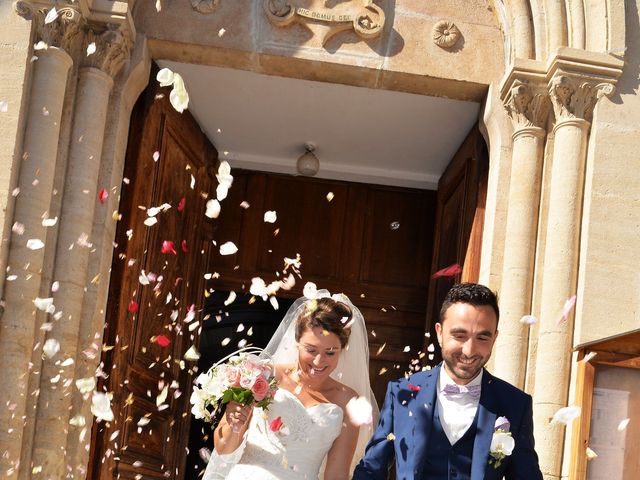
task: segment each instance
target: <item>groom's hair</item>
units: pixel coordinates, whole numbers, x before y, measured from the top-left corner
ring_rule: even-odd
[[[352,317],[352,309],[345,303],[333,300],[332,298],[325,297],[318,299],[308,301],[304,309],[298,318],[295,333],[296,341],[299,341],[304,332],[308,329],[319,327],[328,332],[333,333],[339,337],[342,348],[346,347],[350,334],[350,321]]]
[[[481,306],[489,306],[494,310],[496,317],[496,328],[499,320],[499,313],[498,300],[496,294],[484,285],[472,283],[462,283],[453,286],[449,291],[446,296],[440,311],[440,324],[444,321],[445,314],[449,307],[457,303],[463,303],[472,305],[476,307]]]

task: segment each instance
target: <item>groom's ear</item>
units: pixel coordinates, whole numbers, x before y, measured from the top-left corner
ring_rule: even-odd
[[[442,332],[443,328],[441,323],[439,322],[435,324],[435,328],[438,342],[441,347],[442,345]]]

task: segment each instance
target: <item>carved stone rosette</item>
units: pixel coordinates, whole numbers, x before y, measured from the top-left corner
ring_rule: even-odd
[[[220,4],[220,0],[190,0],[191,5],[194,10],[202,14],[210,14],[214,12]]]
[[[593,110],[599,98],[604,95],[611,96],[615,89],[614,84],[607,82],[600,82],[590,81],[565,75],[557,75],[551,81],[549,87],[550,98],[552,103],[557,122],[568,119],[577,118],[591,121]]]
[[[544,128],[549,113],[550,107],[549,98],[546,90],[541,87],[534,87],[528,82],[519,80],[515,80],[511,88],[505,101],[505,108],[506,112],[511,119],[516,130],[526,127],[535,127]]]
[[[375,4],[370,0],[362,0],[351,2],[355,5],[343,5],[339,13],[335,13],[331,10],[312,10],[294,5],[288,0],[263,0],[263,8],[268,19],[276,27],[287,27],[296,21],[301,23],[314,22],[320,22],[328,24],[333,27],[323,40],[323,44],[336,34],[343,31],[352,30],[362,39],[373,39],[381,35],[385,22],[385,14],[381,7]]]
[[[113,78],[117,75],[129,58],[132,43],[131,36],[128,29],[116,29],[111,26],[101,29],[97,26],[87,26],[84,39],[84,51],[87,52],[87,48],[91,43],[95,44],[95,53],[88,55],[84,57],[83,65],[97,68],[103,71]]]
[[[461,37],[461,33],[457,26],[451,21],[442,20],[435,24],[432,30],[432,34],[433,42],[438,46],[445,49],[454,47]]]
[[[80,32],[83,19],[76,5],[68,4],[57,9],[58,15],[56,19],[50,22],[45,24],[45,18],[50,9],[41,6],[25,0],[19,0],[13,3],[14,11],[19,15],[28,20],[31,20],[35,26],[38,39],[42,41],[51,47],[58,47],[68,52],[74,40]]]

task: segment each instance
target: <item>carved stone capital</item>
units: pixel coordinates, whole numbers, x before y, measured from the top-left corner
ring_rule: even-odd
[[[549,112],[550,107],[548,94],[541,85],[533,85],[529,82],[520,80],[515,80],[508,92],[507,96],[504,100],[505,109],[508,115],[511,119],[515,130],[527,127],[535,127],[544,128]]]
[[[560,74],[552,78],[549,84],[549,92],[557,123],[563,120],[575,118],[583,119],[587,121],[591,121],[593,110],[598,100],[604,95],[609,96],[613,94],[615,88],[613,83],[605,82],[598,82],[578,77],[573,77]]]
[[[194,10],[202,14],[210,14],[214,12],[220,4],[220,0],[190,0],[191,5]]]
[[[83,21],[83,17],[76,4],[64,4],[49,8],[43,7],[40,3],[23,0],[19,0],[13,3],[14,12],[28,20],[32,21],[35,27],[37,36],[37,41],[42,41],[50,47],[57,47],[69,52],[73,42],[80,32]],[[51,12],[53,8],[56,8],[57,16],[52,20],[47,18],[47,14]]]
[[[118,28],[112,25],[103,26],[101,25],[87,25],[84,38],[84,47],[83,51],[87,53],[83,61],[83,66],[94,67],[103,71],[113,78],[117,75],[128,60],[129,60],[132,42],[130,31],[126,28]],[[87,49],[91,44],[95,49],[94,53],[89,54]]]
[[[345,31],[352,30],[362,39],[372,39],[381,35],[385,24],[385,14],[382,8],[374,3],[373,0],[354,0],[342,3],[339,7],[331,9],[313,9],[295,5],[296,0],[263,0],[263,9],[269,21],[276,27],[287,27],[294,22],[305,23],[322,23],[332,27],[322,40],[323,44],[338,33]]]

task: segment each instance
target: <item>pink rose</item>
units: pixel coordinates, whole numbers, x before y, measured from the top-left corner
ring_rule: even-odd
[[[270,386],[266,379],[262,376],[258,376],[252,387],[252,393],[255,400],[259,401],[263,400],[269,391]]]
[[[227,384],[231,387],[236,387],[240,386],[240,376],[241,378],[240,370],[237,368],[232,366],[228,366],[225,372]]]

